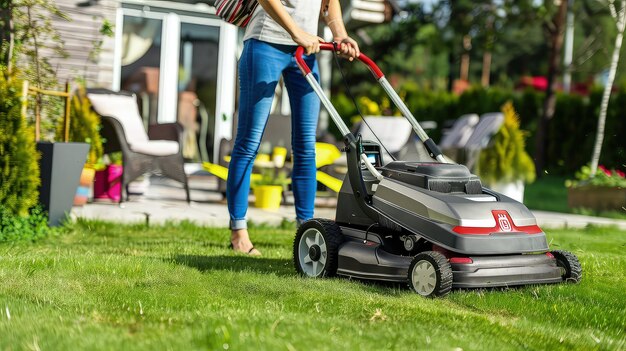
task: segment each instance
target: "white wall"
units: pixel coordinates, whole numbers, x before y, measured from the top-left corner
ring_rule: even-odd
[[[56,70],[59,83],[64,84],[67,80],[71,82],[80,78],[84,79],[89,87],[99,86],[104,87],[110,87],[112,81],[113,67],[113,58],[114,42],[113,38],[104,38],[99,32],[105,18],[111,23],[115,25],[115,11],[118,6],[118,0],[100,0],[96,5],[87,7],[78,7],[77,4],[83,2],[82,0],[56,0],[57,7],[68,16],[72,21],[67,21],[55,16],[51,17],[53,25],[58,32],[65,45],[65,49],[70,57],[62,58],[49,49],[43,49],[41,55],[49,58],[51,65]],[[104,40],[100,56],[96,62],[90,61],[89,56],[97,40]]]

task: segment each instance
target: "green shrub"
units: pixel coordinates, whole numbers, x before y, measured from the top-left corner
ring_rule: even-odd
[[[251,182],[252,187],[255,187],[267,185],[273,185],[284,186],[288,184],[289,182],[286,171],[284,169],[262,168],[261,171],[261,177]]]
[[[462,93],[459,99],[459,106],[462,111],[461,114],[472,113],[476,113],[480,115],[486,113],[500,111],[501,107],[502,106],[509,101],[514,101],[513,91],[496,88],[491,88],[487,89],[478,86],[474,86]]]
[[[619,167],[622,171],[626,171],[626,143],[623,138],[626,134],[626,88],[613,93],[610,100],[605,129],[605,135],[601,157],[601,163],[611,167]],[[601,91],[599,90],[593,95],[597,95],[597,103],[594,107],[593,118],[594,125],[590,132],[595,136],[600,103]],[[589,162],[590,156],[585,161],[585,163]],[[588,138],[595,140],[594,138]]]
[[[597,187],[626,188],[626,174],[622,171],[614,169],[608,169],[602,165],[599,165],[594,177],[591,177],[591,169],[589,165],[585,165],[580,170],[575,173],[575,180],[566,180],[566,187],[596,186]]]
[[[13,212],[6,208],[0,208],[0,242],[10,242],[24,240],[33,241],[47,236],[50,230],[47,223],[47,216],[38,206],[37,208],[32,209],[29,214],[25,216],[15,215]]]
[[[521,180],[527,183],[533,182],[535,178],[535,167],[532,160],[525,150],[525,141],[526,133],[520,129],[520,125],[519,118],[511,102],[507,102],[502,108],[502,112],[504,115],[504,122],[502,126],[495,135],[490,146],[481,151],[478,163],[477,173],[486,184],[493,184],[497,182],[508,182]]]
[[[70,120],[69,141],[78,142],[84,142],[90,144],[90,150],[87,157],[87,165],[92,167],[100,162],[103,156],[103,148],[102,139],[99,132],[101,127],[100,117],[92,110],[90,101],[87,97],[85,88],[81,86],[73,96],[71,100],[70,113]],[[57,132],[56,140],[63,140],[64,124],[60,122],[57,126]]]
[[[28,126],[21,114],[21,81],[14,79],[9,83],[5,78],[4,72],[0,72],[0,207],[4,213],[9,213],[19,216],[26,216],[29,210],[37,204],[39,195],[38,190],[40,183],[38,160],[39,156],[36,150],[33,128]]]
[[[433,131],[429,131],[429,136],[435,140],[441,139],[441,127],[445,125],[446,121],[458,118],[458,114],[459,100],[458,96],[443,91],[421,90],[414,90],[408,85],[406,93],[401,90],[400,95],[404,96],[404,100],[408,108],[419,122],[424,121],[433,121],[437,123],[439,128]]]
[[[582,165],[589,162],[591,157],[594,139],[591,137],[596,129],[596,125],[597,117],[595,117],[588,111],[590,106],[588,98],[577,95],[557,94],[557,105],[554,116],[548,127],[546,145],[546,166],[549,172],[556,172],[562,174],[571,174]]]
[[[506,101],[511,101],[519,116],[520,127],[528,132],[528,141],[525,151],[534,156],[535,137],[537,122],[541,115],[545,93],[532,90],[516,91],[495,87],[486,88],[472,87],[459,96],[445,91],[435,91],[422,88],[413,82],[406,81],[396,90],[418,121],[434,121],[438,123],[438,129],[428,133],[435,140],[441,140],[441,130],[448,122],[468,113],[480,114],[497,111]],[[561,175],[572,174],[581,167],[589,162],[592,152],[602,90],[596,89],[588,96],[558,93],[555,114],[547,127],[546,171],[552,174]],[[626,144],[621,136],[626,134],[626,88],[614,93],[611,98],[607,117],[605,138],[600,162],[608,166],[625,170],[623,165],[626,158]],[[357,114],[350,98],[340,92],[333,96],[333,102],[344,119],[350,125],[350,119]],[[385,92],[376,84],[367,89],[353,89],[358,102],[361,96],[365,96],[378,104],[381,111],[385,110]],[[394,107],[392,115],[399,112]]]

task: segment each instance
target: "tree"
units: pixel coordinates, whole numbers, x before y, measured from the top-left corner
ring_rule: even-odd
[[[591,161],[591,177],[595,176],[598,166],[602,145],[604,138],[604,133],[607,111],[613,85],[617,70],[626,22],[626,0],[619,1],[619,8],[616,9],[615,0],[605,0],[608,4],[612,18],[615,20],[615,24],[617,29],[617,33],[608,76],[603,93],[597,127],[595,143]]]
[[[58,9],[54,1],[42,0],[0,0],[9,2],[11,7],[12,28],[10,35],[15,44],[15,49],[12,53],[13,57],[9,57],[9,61],[25,58],[26,64],[19,68],[20,77],[31,82],[37,89],[55,89],[57,85],[56,73],[47,56],[42,54],[42,50],[47,49],[62,57],[68,56],[59,34],[52,24],[52,16],[56,16],[69,21],[69,17]],[[56,122],[54,117],[59,115],[60,106],[58,98],[44,98],[40,93],[35,96],[35,124],[39,125],[43,116],[47,117],[43,129],[53,136],[53,132]],[[39,135],[36,135],[36,140],[39,141]],[[36,133],[41,128],[36,127]]]
[[[535,159],[537,176],[541,176],[543,172],[545,164],[547,137],[546,139],[548,125],[554,116],[556,101],[557,78],[560,72],[561,64],[561,53],[563,45],[566,14],[567,14],[568,0],[556,0],[558,8],[552,19],[544,24],[544,28],[549,38],[549,51],[547,81],[547,87],[543,107],[543,112],[540,118],[537,129],[535,143]]]
[[[7,67],[4,71],[6,75],[4,78],[7,79],[11,77],[14,45],[14,41],[13,11],[13,0],[0,0],[0,66]]]

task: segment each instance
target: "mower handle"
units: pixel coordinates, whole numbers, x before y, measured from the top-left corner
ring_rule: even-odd
[[[365,64],[388,95],[401,112],[404,117],[408,120],[416,134],[423,143],[432,158],[442,163],[447,163],[442,153],[438,147],[434,142],[426,133],[417,121],[408,108],[388,81],[380,69],[369,57],[362,53],[356,58]],[[303,58],[305,50],[303,46],[299,46],[296,50],[294,55],[298,66],[306,79],[312,87],[329,113],[331,118],[335,123],[344,137],[351,135],[351,133],[328,98],[315,78],[311,75],[311,71]],[[338,43],[321,42],[319,50],[338,51]]]
[[[360,61],[367,65],[370,70],[377,80],[385,76],[384,75],[378,66],[368,57],[365,54],[361,53],[357,57]],[[312,71],[310,69],[302,57],[304,53],[304,47],[300,46],[296,49],[295,58],[297,63],[304,76]],[[332,42],[325,42],[320,44],[320,50],[334,51],[339,49],[339,44]]]

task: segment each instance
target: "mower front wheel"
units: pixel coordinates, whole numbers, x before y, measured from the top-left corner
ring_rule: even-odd
[[[562,250],[555,250],[550,252],[556,260],[557,266],[561,268],[563,272],[562,277],[565,282],[575,283],[575,284],[580,282],[582,278],[582,268],[578,259],[576,255],[570,252]]]
[[[302,275],[308,277],[331,277],[337,274],[338,254],[339,247],[343,240],[341,229],[334,221],[323,219],[312,219],[303,223],[297,231],[293,246],[293,250],[294,264],[297,271]]]
[[[441,297],[446,295],[451,291],[453,280],[453,276],[451,266],[446,257],[440,253],[433,251],[427,251],[419,254],[414,257],[409,267],[408,274],[408,282],[411,289],[420,295],[426,297]]]

